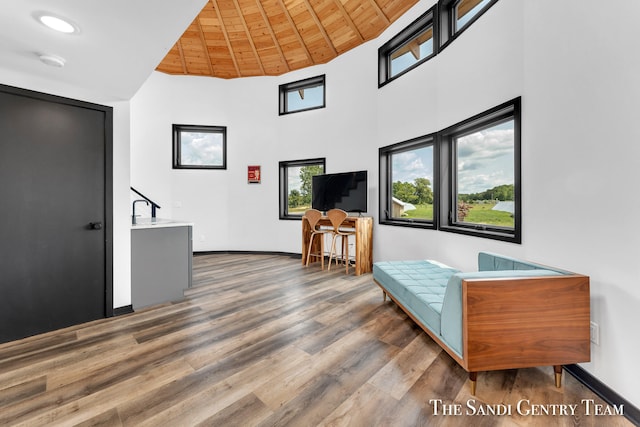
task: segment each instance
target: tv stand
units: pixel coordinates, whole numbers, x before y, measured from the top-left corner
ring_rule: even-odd
[[[357,217],[351,216],[346,218],[341,227],[355,229],[355,275],[359,275],[371,272],[373,263],[372,252],[372,241],[373,221],[373,217],[366,217],[361,215]],[[311,232],[308,221],[302,220],[302,264],[305,265],[307,257],[309,238]],[[318,226],[331,227],[331,223],[328,217],[324,216],[318,221]],[[312,248],[312,252],[320,252],[320,244],[319,239],[315,239]],[[318,262],[317,257],[311,257],[310,262]]]

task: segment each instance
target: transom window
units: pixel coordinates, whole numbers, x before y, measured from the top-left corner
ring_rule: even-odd
[[[379,50],[379,87],[410,70],[432,57],[435,53],[436,42],[434,43],[434,7],[424,14],[402,31],[382,46]]]
[[[440,0],[439,5],[440,39],[440,48],[442,49],[473,23],[492,6],[499,0]]]
[[[499,0],[441,0],[434,6],[378,49],[378,86],[381,87],[430,59],[436,55]]]
[[[325,107],[325,75],[315,77],[285,84],[279,86],[279,114],[281,115]]]
[[[432,55],[434,51],[433,40],[433,28],[430,27],[425,30],[391,53],[389,57],[390,65],[390,77],[394,77],[415,65],[422,60],[424,60]]]
[[[459,0],[453,5],[452,15],[454,26],[453,33],[457,32],[470,22],[473,18],[480,14],[491,2],[491,0]]]
[[[226,169],[226,126],[202,126],[173,124],[173,169]]]
[[[279,180],[280,194],[279,198],[280,210],[280,219],[301,219],[305,211],[311,207],[312,195],[312,177],[320,174],[324,174],[325,170],[325,158],[303,160],[285,161],[279,162]]]

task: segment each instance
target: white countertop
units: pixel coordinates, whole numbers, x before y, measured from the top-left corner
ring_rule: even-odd
[[[191,226],[195,225],[191,222],[177,220],[158,218],[136,218],[136,224],[132,224],[131,227],[133,229],[144,229],[153,228],[168,227]]]

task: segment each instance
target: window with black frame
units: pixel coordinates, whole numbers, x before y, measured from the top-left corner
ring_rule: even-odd
[[[324,108],[326,104],[325,75],[321,75],[315,77],[280,85],[279,88],[279,114],[282,115],[315,109]]]
[[[435,133],[385,147],[379,148],[380,170],[380,224],[401,225],[426,228],[435,228],[436,222],[437,209],[435,209],[437,198],[434,193],[436,176],[435,165]]]
[[[378,50],[379,64],[379,86],[382,86],[414,68],[436,55],[437,43],[434,36],[438,33],[435,30],[434,16],[435,14],[435,6],[434,6],[382,46]]]
[[[443,201],[441,208],[442,221],[439,228],[443,230],[520,243],[521,237],[520,137],[520,97],[508,102],[448,128],[439,133],[440,143],[440,161],[442,165],[441,190]]]
[[[447,45],[474,22],[492,6],[499,0],[440,0],[439,5],[440,40],[440,47],[443,48]]]
[[[311,208],[312,188],[312,178],[313,176],[325,173],[325,158],[288,161],[283,161],[279,162],[279,219],[301,219],[307,209]]]
[[[226,169],[226,126],[221,126],[187,125],[173,124],[173,169]]]

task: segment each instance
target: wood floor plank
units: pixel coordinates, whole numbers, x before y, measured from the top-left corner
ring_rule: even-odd
[[[109,369],[111,365],[119,363],[127,358],[131,353],[131,348],[135,346],[136,341],[131,335],[124,335],[108,342],[103,345],[87,348],[95,351],[87,351],[82,353],[82,363],[80,367],[78,362],[59,364],[47,370],[47,389],[51,390],[60,388],[66,385],[85,380],[89,376],[95,372],[102,369]]]
[[[231,427],[242,427],[256,425],[266,418],[272,413],[261,400],[251,393],[235,402],[231,405],[202,421],[194,425],[198,427],[220,426]]]
[[[210,387],[243,370],[253,363],[257,363],[293,342],[299,337],[317,328],[316,323],[312,321],[306,321],[298,324],[272,337],[242,349],[196,371],[176,381],[169,385],[158,388],[154,393],[145,397],[143,405],[128,406],[121,414],[126,421],[133,420],[133,424],[139,424],[144,419],[180,404],[180,402],[205,391]]]
[[[99,417],[135,399],[135,396],[145,395],[147,393],[154,393],[158,388],[191,374],[193,370],[188,364],[180,360],[176,360],[153,368],[138,376],[133,377],[100,390],[75,399],[70,399],[63,401],[45,411],[36,411],[9,421],[10,424],[23,425],[74,425],[87,422],[95,417]],[[120,416],[120,411],[118,411],[119,424],[123,421]]]
[[[388,363],[374,375],[370,378],[368,382],[382,390],[386,390],[389,395],[399,401],[433,362],[440,352],[439,347],[425,335],[419,335],[410,343],[405,347]]]
[[[430,398],[463,405],[471,399],[479,404],[515,404],[524,398],[539,404],[577,403],[584,399],[606,404],[575,379],[565,374],[563,388],[555,389],[551,367],[479,373],[477,396],[470,396],[466,373],[392,302],[385,301],[370,275],[345,275],[343,269],[321,270],[319,265],[303,267],[298,256],[271,254],[216,253],[194,256],[194,287],[186,291],[184,300],[152,306],[115,318],[103,319],[0,345],[0,425],[21,426],[267,426],[447,426],[631,426],[622,416],[597,417],[580,414],[568,417],[522,416],[448,417],[434,414]]]
[[[369,383],[365,383],[354,393],[317,425],[321,427],[367,426],[367,427],[403,425],[399,423],[397,418],[394,418],[395,409],[399,402],[382,390]]]
[[[47,381],[46,376],[39,376],[39,377],[14,385],[1,389],[0,390],[0,407],[24,400],[32,398],[46,391]]]
[[[387,344],[375,339],[370,339],[338,363],[333,365],[325,372],[314,376],[296,396],[276,410],[274,414],[258,425],[267,426],[290,425],[317,425],[366,382],[368,378],[382,366],[383,358],[377,356],[393,354],[398,349],[393,349]]]
[[[78,370],[78,365],[95,356],[100,357],[104,356],[106,350],[113,348],[118,348],[132,342],[133,338],[125,336],[117,336],[115,337],[108,337],[105,341],[97,340],[92,340],[87,342],[83,342],[79,348],[77,345],[70,347],[56,345],[53,349],[19,360],[14,359],[0,368],[0,382],[5,386],[25,382],[42,376],[44,371],[51,374],[58,370],[67,367],[74,370]]]
[[[44,349],[53,348],[66,343],[77,341],[77,333],[74,331],[63,332],[52,332],[40,335],[29,337],[22,340],[4,343],[0,344],[0,351],[3,363],[9,361],[15,357],[23,357],[27,355],[35,353]]]
[[[227,413],[238,409],[236,403],[247,395],[251,394],[251,390],[270,378],[278,377],[286,371],[291,363],[303,363],[309,356],[294,347],[285,347],[254,364],[249,365],[234,374],[227,377],[211,377],[206,383],[202,383],[198,393],[191,393],[183,399],[174,399],[174,404],[147,416],[139,411],[134,411],[136,415],[126,417],[128,425],[142,426],[173,425],[195,425],[204,423],[207,419],[216,420],[219,413]],[[236,414],[254,422],[263,418],[255,414]],[[127,414],[131,410],[126,406],[120,409],[123,414]],[[264,415],[267,416],[273,412],[267,408]],[[141,399],[141,401],[147,403],[149,399]],[[235,405],[236,409],[228,409]],[[260,408],[266,408],[263,403]],[[209,424],[213,425],[225,425],[223,424]]]
[[[79,423],[75,424],[75,427],[102,427],[100,426],[109,427],[121,427],[122,425],[119,415],[116,409],[112,408],[101,414],[99,414],[89,419]]]
[[[291,327],[307,320],[307,318],[296,313],[278,321],[273,321],[265,324],[258,328],[242,328],[242,332],[236,335],[231,334],[227,331],[222,331],[210,345],[203,347],[187,355],[187,360],[195,369],[199,369],[209,365],[217,363],[219,360],[230,357],[239,352],[269,339],[287,331]]]

